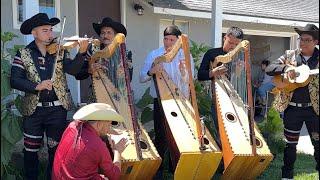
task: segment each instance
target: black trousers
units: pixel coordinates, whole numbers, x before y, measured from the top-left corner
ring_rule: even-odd
[[[314,157],[316,161],[316,168],[319,172],[319,117],[314,111],[312,107],[301,108],[301,107],[288,106],[288,108],[284,112],[284,133],[286,140],[286,146],[284,152],[284,159],[283,157],[284,164],[282,168],[282,178],[288,178],[292,179],[294,174],[294,165],[296,158],[296,146],[298,143],[300,131],[303,125],[304,121],[311,139],[311,141],[314,147]]]
[[[37,180],[38,176],[39,167],[38,152],[43,143],[43,139],[44,133],[46,133],[48,150],[49,155],[46,175],[48,180],[50,180],[55,151],[63,133],[67,125],[67,121],[66,119],[67,115],[67,111],[61,106],[56,106],[52,107],[37,107],[35,112],[30,116],[24,118],[23,122],[24,144],[24,179],[31,180]]]

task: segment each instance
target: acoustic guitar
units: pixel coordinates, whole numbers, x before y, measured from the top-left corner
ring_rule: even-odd
[[[315,69],[311,70],[310,69],[307,65],[300,65],[302,66],[295,67],[293,66],[288,68],[284,74],[274,76],[273,81],[274,86],[275,84],[275,88],[271,91],[274,93],[276,93],[280,91],[287,93],[289,93],[300,87],[303,87],[308,85],[312,77],[311,75],[315,75],[319,73],[319,69]],[[296,77],[294,78],[286,77],[288,72],[294,70],[296,74]]]

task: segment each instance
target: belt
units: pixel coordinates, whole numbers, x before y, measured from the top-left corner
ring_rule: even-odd
[[[299,103],[289,102],[289,105],[299,107],[309,107],[313,105],[310,103]]]
[[[36,105],[39,107],[46,107],[59,106],[63,104],[58,100],[50,102],[40,102]]]

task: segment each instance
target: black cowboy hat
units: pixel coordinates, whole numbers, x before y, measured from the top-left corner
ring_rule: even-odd
[[[28,19],[23,22],[20,28],[20,32],[25,35],[31,34],[32,29],[39,26],[45,25],[49,25],[53,26],[59,23],[61,21],[57,18],[53,18],[49,19],[48,15],[45,13],[39,13],[35,15]]]
[[[110,17],[107,17],[103,19],[101,23],[92,23],[94,29],[96,33],[100,36],[102,26],[103,27],[109,27],[113,28],[116,32],[117,33],[122,33],[126,36],[127,35],[127,31],[125,27],[120,23],[112,20]]]
[[[319,28],[313,24],[307,24],[305,27],[301,28],[294,28],[295,31],[301,36],[303,34],[307,34],[312,36],[315,40],[319,40]]]

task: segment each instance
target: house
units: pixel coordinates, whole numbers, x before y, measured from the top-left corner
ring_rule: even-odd
[[[133,52],[133,64],[134,68],[132,84],[135,100],[139,100],[144,91],[149,84],[139,84],[139,72],[144,63],[144,59],[149,51],[159,47],[162,42],[162,34],[165,27],[173,22],[180,27],[182,31],[188,35],[190,39],[196,42],[210,45],[211,40],[211,6],[212,0],[92,0],[88,1],[82,0],[70,0],[66,1],[58,0],[30,0],[26,1],[20,0],[1,0],[1,27],[2,31],[12,31],[20,36],[10,44],[27,44],[32,39],[29,37],[22,37],[19,31],[19,27],[21,23],[26,17],[30,17],[38,12],[46,12],[51,16],[55,16],[61,18],[66,15],[67,18],[64,32],[64,37],[75,35],[83,36],[85,35],[97,37],[92,27],[92,22],[102,21],[102,17],[109,16],[116,20],[120,21],[128,28],[127,44],[127,48]],[[308,23],[312,23],[319,26],[319,0],[302,1],[298,0],[289,1],[275,0],[236,0],[230,1],[224,0],[220,0],[223,13],[222,17],[222,32],[225,33],[229,26],[237,26],[243,29],[246,35],[245,38],[249,40],[251,44],[251,58],[253,65],[253,74],[257,69],[262,59],[274,60],[281,55],[287,49],[296,47],[296,34],[292,28],[296,26],[303,26]],[[68,77],[68,81],[74,100],[79,103],[87,98],[86,90],[89,86],[87,81],[78,82],[72,77]],[[55,30],[58,34],[62,26],[58,24]],[[135,4],[139,5],[143,8],[135,8]]]

